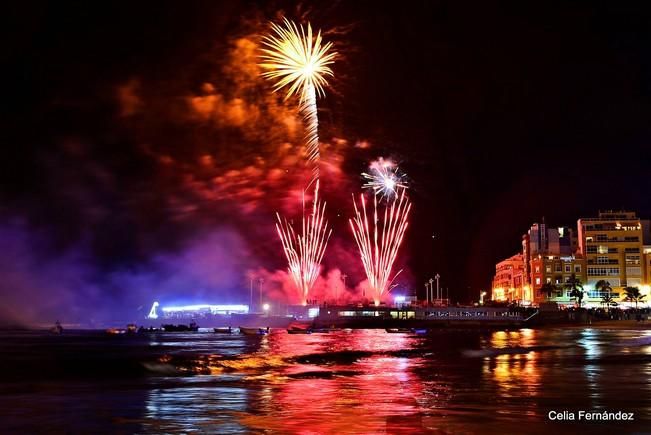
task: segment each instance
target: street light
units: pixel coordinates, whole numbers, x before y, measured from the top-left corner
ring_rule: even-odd
[[[436,281],[437,285],[437,299],[441,300],[440,299],[440,290],[439,285],[440,275],[437,273],[435,276]]]
[[[481,291],[480,294],[480,305],[483,305],[484,303],[484,298],[487,294],[487,292],[485,291]]]
[[[262,307],[262,286],[264,282],[264,280],[263,278],[259,278],[259,306]]]
[[[270,305],[267,303],[266,303],[262,305],[263,310],[267,316],[269,313]]]

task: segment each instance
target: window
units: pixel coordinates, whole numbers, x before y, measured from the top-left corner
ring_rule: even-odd
[[[596,240],[599,242],[609,241],[606,234],[597,234],[596,236]]]
[[[609,252],[608,247],[604,245],[599,245],[597,248],[597,252],[600,254],[605,254]]]
[[[566,264],[564,269],[566,273],[571,273],[571,266],[570,264]]]
[[[596,264],[609,264],[609,258],[606,256],[598,256],[596,260]]]
[[[540,277],[536,277],[535,280],[536,285],[540,285],[541,284],[541,280]]]
[[[535,267],[535,272],[538,273],[540,273],[540,267],[538,266]]]
[[[577,273],[581,273],[581,265],[574,265],[574,272]]]
[[[561,272],[562,270],[562,265],[560,263],[556,263],[555,266],[555,272]]]
[[[589,253],[597,253],[597,246],[591,245],[593,246],[587,246],[587,248],[586,252]]]
[[[588,276],[619,276],[620,270],[617,266],[617,268],[595,267],[588,267],[587,272]],[[611,284],[612,286],[612,281]]]
[[[549,266],[546,266],[546,273],[551,273],[552,271],[551,265],[547,265]]]
[[[549,284],[551,283],[551,277],[547,277],[546,279],[546,283]]]

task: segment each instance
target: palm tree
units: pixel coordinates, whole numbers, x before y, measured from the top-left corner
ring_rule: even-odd
[[[565,281],[563,286],[564,290],[570,290],[569,296],[574,297],[577,301],[580,309],[584,293],[583,287],[581,283],[580,279],[576,278],[576,275],[573,273],[566,283]]]
[[[646,296],[641,294],[639,289],[640,288],[632,286],[634,287],[625,287],[624,291],[625,291],[626,295],[625,300],[631,302],[635,301],[636,307],[636,311],[638,307],[638,301],[642,301],[645,297]]]
[[[603,292],[607,292],[610,298],[610,294],[613,290],[609,282],[605,280],[599,280],[595,285],[595,290]]]
[[[552,282],[546,282],[538,291],[542,294],[546,294],[547,298],[551,298],[553,293],[558,290],[557,286],[551,283]]]
[[[606,311],[609,311],[609,308],[614,301],[613,297],[608,293],[602,297],[601,302],[602,305],[606,305]]]

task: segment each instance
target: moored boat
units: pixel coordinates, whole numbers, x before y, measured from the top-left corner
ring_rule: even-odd
[[[312,332],[313,331],[309,328],[304,328],[292,327],[287,329],[288,334],[311,334]]]
[[[48,330],[52,333],[57,334],[62,334],[63,332],[63,327],[62,327],[60,322],[57,320],[54,326]]]
[[[264,328],[243,327],[239,327],[240,332],[245,335],[265,335],[269,333],[270,331],[270,327]]]
[[[126,334],[127,330],[126,329],[118,328],[108,328],[105,332],[110,335],[119,335]]]
[[[215,333],[226,334],[230,334],[232,333],[232,329],[229,325],[229,327],[217,327],[213,328],[213,329]]]
[[[384,330],[388,333],[411,333],[412,331],[412,329],[408,328],[387,328]]]
[[[194,322],[192,322],[188,325],[180,324],[176,325],[172,324],[163,324],[162,329],[166,332],[194,332],[198,331],[198,325]]]

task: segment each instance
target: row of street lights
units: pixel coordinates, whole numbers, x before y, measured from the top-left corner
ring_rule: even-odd
[[[426,298],[427,304],[434,301],[442,301],[442,296],[440,288],[440,278],[441,278],[440,274],[436,273],[434,279],[430,278],[429,281],[425,282],[426,292]],[[436,300],[434,297],[434,292],[433,283],[436,279]]]

